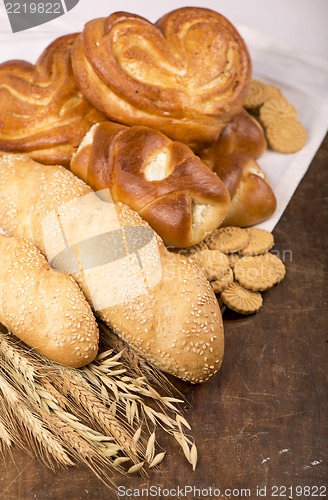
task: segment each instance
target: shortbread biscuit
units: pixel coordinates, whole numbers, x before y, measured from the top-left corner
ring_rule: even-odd
[[[228,272],[230,268],[228,259],[226,255],[218,250],[205,249],[195,253],[190,257],[198,266],[202,271],[206,278],[210,281],[217,280],[221,278],[222,276]]]
[[[240,257],[238,252],[234,252],[236,253],[228,253],[227,256],[231,270],[232,268],[233,270],[236,263],[239,259]]]
[[[245,101],[244,106],[247,109],[253,110],[258,108],[266,101],[267,97],[267,85],[263,82],[259,80],[254,79],[250,83],[246,97]]]
[[[268,252],[274,245],[274,239],[272,233],[263,229],[257,228],[246,228],[249,239],[247,246],[242,249],[241,252],[242,255],[245,256],[259,255]]]
[[[278,97],[283,95],[281,90],[276,86],[271,84],[266,84],[266,94],[267,92],[266,100],[270,99],[274,97]]]
[[[233,226],[228,226],[226,227],[219,228],[214,231],[208,236],[204,240],[208,247],[213,250],[219,250],[224,253],[231,253],[236,252],[240,250],[245,247],[248,243],[248,236],[246,231],[242,228],[237,227]]]
[[[229,268],[227,272],[218,279],[210,282],[212,288],[215,293],[218,294],[222,292],[233,282],[234,278],[233,272],[231,268]]]
[[[235,264],[234,271],[235,279],[243,286],[248,289],[255,291],[264,291],[270,289],[284,278],[285,274],[285,267],[282,261],[272,253],[267,253],[257,256],[247,256],[243,257]]]
[[[262,295],[258,292],[247,289],[240,285],[238,282],[234,281],[222,292],[220,296],[224,304],[228,307],[236,312],[246,315],[252,314],[258,311],[262,305],[263,301]]]
[[[187,248],[183,249],[183,254],[189,257],[203,250],[208,250],[208,246],[203,242],[199,242],[199,243],[193,245]],[[181,253],[181,249],[179,249],[179,253]]]
[[[262,124],[266,127],[272,122],[278,118],[291,118],[298,121],[298,113],[295,107],[282,95],[281,96],[273,97],[264,102],[259,111],[259,117]]]
[[[282,153],[294,153],[303,148],[307,140],[307,134],[305,129],[300,122],[292,118],[286,118],[278,117],[269,124],[266,128],[266,135],[269,146],[275,151]]]

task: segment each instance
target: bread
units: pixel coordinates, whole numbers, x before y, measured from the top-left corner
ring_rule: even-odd
[[[263,129],[257,120],[253,117],[245,110],[243,110],[231,120],[221,133],[218,139],[206,149],[199,153],[202,160],[212,169],[214,165],[216,156],[235,154],[240,154],[248,156],[252,158],[258,158],[266,151],[267,147],[266,139]]]
[[[72,34],[58,38],[47,47],[34,65],[22,60],[14,60],[0,64],[0,150],[12,152],[24,152],[40,162],[50,164],[59,163],[68,166],[72,155],[91,125],[104,119],[103,115],[92,107],[84,98],[77,88],[72,71],[70,57],[70,49],[78,34]]]
[[[51,269],[43,255],[28,241],[18,238],[0,235],[0,322],[28,345],[55,362],[72,367],[80,367],[92,361],[96,356],[98,349],[98,329],[93,313],[82,292],[70,276]]]
[[[222,225],[243,227],[257,224],[269,218],[276,210],[276,198],[267,178],[256,159],[264,153],[267,147],[264,133],[260,124],[244,109],[242,112],[232,119],[215,143],[204,149],[199,155],[202,161],[212,170],[216,173],[228,189],[231,199],[229,210]]]
[[[158,131],[144,126],[127,127],[111,122],[103,122],[93,126],[71,161],[71,171],[87,183],[95,190],[109,188],[114,202],[121,201],[137,212],[162,238],[165,244],[176,247],[188,247],[203,240],[206,235],[218,227],[226,216],[230,202],[229,193],[217,175],[201,162],[187,145],[171,140]]]
[[[276,206],[276,198],[268,180],[266,176],[256,160],[245,155],[224,155],[215,157],[215,163],[212,170],[218,175],[229,191],[231,198],[231,202],[228,213],[222,225],[227,226],[237,226],[242,227],[255,225],[269,218],[275,212]]]
[[[98,316],[112,327],[114,331],[136,349],[151,364],[169,373],[194,383],[204,381],[218,370],[222,361],[224,345],[222,317],[218,303],[208,282],[197,267],[188,258],[169,252],[154,231],[137,214],[122,203],[113,203],[108,199],[109,191],[104,190],[96,195],[89,186],[61,166],[43,166],[21,155],[1,155],[0,160],[0,204],[7,209],[0,213],[0,224],[8,233],[24,237],[35,244],[48,258],[52,266],[70,273],[83,291]]]
[[[111,120],[127,125],[143,125],[158,129],[172,139],[186,143],[196,151],[203,145],[215,141],[228,122],[242,110],[251,76],[251,61],[246,45],[234,26],[222,15],[207,8],[184,7],[170,12],[153,24],[140,16],[125,12],[116,12],[107,17],[89,21],[75,41],[72,51],[72,62],[74,74],[83,94],[91,103]]]

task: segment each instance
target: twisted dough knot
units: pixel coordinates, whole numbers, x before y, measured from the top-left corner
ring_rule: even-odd
[[[96,19],[87,23],[81,35],[77,38],[72,51],[73,70],[81,90],[88,100],[111,120],[128,125],[146,125],[160,130],[172,139],[184,142],[194,147],[215,141],[222,129],[234,115],[241,111],[251,74],[251,62],[245,43],[231,23],[223,16],[209,9],[186,7],[170,12],[154,24],[139,16],[123,12],[114,13],[107,18]]]
[[[46,48],[34,65],[22,60],[8,61],[0,65],[0,150],[14,152],[24,152],[36,160],[49,164],[61,163],[68,166],[72,155],[87,131],[95,123],[104,119],[103,115],[89,104],[78,90],[74,78],[71,66],[70,53],[71,47],[78,34],[71,34],[57,39]]]
[[[218,176],[202,163],[187,145],[171,140],[160,132],[144,126],[135,126],[130,128],[111,122],[103,122],[92,127],[71,161],[71,171],[96,190],[109,188],[114,202],[122,201],[148,222],[167,245],[178,247],[187,247],[199,242],[210,232],[221,224],[229,208],[230,198],[227,190]]]

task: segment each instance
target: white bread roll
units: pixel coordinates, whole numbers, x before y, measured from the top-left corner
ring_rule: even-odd
[[[22,236],[32,242],[46,255],[52,266],[70,273],[80,286],[97,314],[146,359],[155,366],[169,373],[194,383],[205,381],[220,368],[224,349],[222,317],[217,300],[208,282],[196,266],[188,258],[168,252],[162,241],[138,215],[120,202],[115,204],[100,200],[88,186],[63,167],[41,165],[23,156],[3,154],[0,158],[0,204],[8,208],[0,214],[0,225],[10,234]]]
[[[96,356],[98,349],[98,328],[92,311],[82,292],[70,276],[51,269],[45,258],[34,245],[20,238],[11,237],[0,234],[0,322],[28,345],[55,362],[72,367],[81,367],[92,361]]]

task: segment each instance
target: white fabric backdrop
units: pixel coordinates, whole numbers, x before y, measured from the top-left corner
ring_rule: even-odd
[[[272,230],[280,218],[328,130],[328,31],[326,26],[328,17],[328,0],[246,0],[222,0],[221,2],[213,0],[187,2],[176,0],[155,1],[143,0],[80,0],[77,6],[63,16],[43,25],[18,33],[12,33],[3,2],[0,0],[0,62],[15,58],[25,59],[34,62],[48,43],[62,34],[81,31],[85,22],[92,18],[106,16],[114,11],[123,10],[141,15],[152,21],[174,8],[190,5],[212,8],[224,15],[239,29],[249,48],[253,62],[254,76],[279,86],[290,100],[298,109],[301,120],[308,132],[308,144],[299,152],[290,156],[267,151],[260,159],[259,163],[269,177],[278,201],[278,208],[275,215],[259,226]]]

